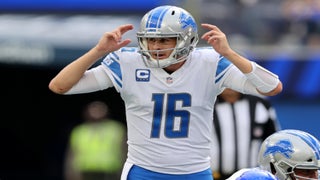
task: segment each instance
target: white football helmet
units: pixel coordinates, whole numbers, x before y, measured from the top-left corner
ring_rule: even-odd
[[[277,180],[279,179],[270,172],[265,170],[261,170],[254,168],[255,169],[251,169],[244,172],[238,177],[237,176],[236,180]]]
[[[320,166],[320,145],[318,140],[313,136],[306,132],[298,130],[283,130],[275,133],[266,138],[262,144],[259,153],[258,158],[258,162],[261,168],[269,171],[273,173],[281,180],[307,179],[312,179],[307,177],[302,177],[295,174],[295,169],[314,170],[319,170]]]
[[[151,10],[143,16],[140,26],[140,30],[137,34],[140,52],[147,67],[152,67],[163,68],[176,63],[186,60],[191,51],[194,49],[199,40],[198,35],[197,25],[194,19],[190,13],[183,9],[175,6],[170,6],[166,5],[157,7]],[[158,58],[152,58],[151,53],[161,53],[161,51],[166,51],[171,49],[156,50],[152,52],[148,49],[147,38],[169,38],[172,37],[177,37],[176,45],[171,54],[168,58],[159,60]]]

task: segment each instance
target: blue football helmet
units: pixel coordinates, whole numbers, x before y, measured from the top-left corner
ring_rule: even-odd
[[[182,61],[186,60],[191,51],[194,49],[199,40],[198,35],[197,25],[194,19],[190,13],[183,9],[175,6],[160,6],[153,9],[146,13],[141,20],[140,29],[137,33],[138,42],[141,54],[144,61],[147,67],[163,68]],[[152,51],[148,49],[147,38],[176,38],[176,44],[175,48],[171,49],[155,50]],[[150,53],[155,53],[159,54],[162,51],[166,51],[169,50],[174,50],[169,57],[165,59],[153,58]]]
[[[272,173],[265,170],[262,170],[254,168],[255,169],[251,169],[244,172],[238,177],[237,176],[236,180],[278,180],[278,178],[272,174]]]
[[[272,172],[281,180],[308,179],[318,179],[315,174],[317,174],[320,167],[320,143],[315,137],[308,133],[303,131],[297,130],[283,130],[275,133],[266,138],[262,144],[259,153],[258,158],[258,162],[261,168]],[[304,170],[310,172],[305,176],[303,176],[296,174],[295,170]],[[311,178],[309,177],[311,174],[315,175]]]

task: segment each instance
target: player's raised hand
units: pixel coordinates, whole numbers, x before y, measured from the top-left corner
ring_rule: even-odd
[[[105,32],[101,38],[96,46],[96,49],[101,52],[105,52],[107,53],[118,50],[120,48],[125,46],[131,42],[131,40],[129,39],[122,40],[122,36],[128,31],[133,29],[133,25],[131,24],[125,24],[127,25],[122,25],[110,32]]]
[[[204,28],[209,29],[209,31],[203,34],[201,38],[204,40],[214,48],[219,54],[224,55],[230,52],[230,50],[231,50],[227,39],[226,36],[217,26],[209,24],[202,24],[200,25]]]

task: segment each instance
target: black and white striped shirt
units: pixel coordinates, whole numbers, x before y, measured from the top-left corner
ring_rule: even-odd
[[[214,118],[214,128],[212,150],[212,167],[215,179],[216,180],[225,179],[238,170],[244,168],[257,166],[257,162],[258,152],[261,144],[264,139],[271,134],[280,129],[280,124],[278,123],[276,113],[270,102],[266,99],[257,96],[245,95],[241,95],[241,98],[234,103],[225,102],[219,95],[215,105]]]

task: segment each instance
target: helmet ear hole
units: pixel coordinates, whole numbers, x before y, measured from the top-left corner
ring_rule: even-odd
[[[195,38],[193,38],[195,37],[191,38],[190,43],[191,45],[193,43]]]
[[[271,173],[274,174],[276,173],[276,170],[273,164],[274,163],[270,163],[270,165]]]

